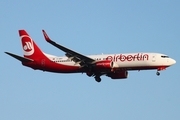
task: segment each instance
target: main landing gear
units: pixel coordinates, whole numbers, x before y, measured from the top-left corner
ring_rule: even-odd
[[[100,76],[95,76],[95,80],[98,82],[101,82],[101,80]]]
[[[156,74],[158,77],[160,74],[160,72],[157,71]]]

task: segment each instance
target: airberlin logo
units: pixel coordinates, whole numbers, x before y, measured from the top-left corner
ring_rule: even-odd
[[[21,36],[22,45],[23,47],[24,55],[29,56],[33,54],[34,52],[34,48],[32,39],[28,36],[26,35],[22,35],[24,36]]]
[[[144,61],[149,59],[149,55],[147,54],[139,53],[137,54],[130,54],[126,55],[122,54],[118,55],[110,56],[107,57],[106,60],[110,60],[115,62],[119,61],[123,62],[127,61],[131,62],[129,61]]]
[[[31,42],[25,42],[26,46],[25,44],[23,48],[25,51],[32,50],[32,46]]]

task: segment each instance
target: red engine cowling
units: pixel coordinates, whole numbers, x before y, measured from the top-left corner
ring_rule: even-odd
[[[98,61],[95,63],[95,67],[98,69],[104,69],[113,68],[113,62],[108,60],[104,60],[102,61]]]
[[[111,77],[111,79],[124,79],[128,77],[128,72],[126,71],[120,71],[122,72],[110,73],[106,76]]]

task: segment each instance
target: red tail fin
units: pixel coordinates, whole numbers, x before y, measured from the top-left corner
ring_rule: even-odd
[[[24,53],[24,57],[32,59],[44,58],[45,56],[43,53],[32,39],[25,30],[19,30],[19,33],[22,44],[23,51]]]

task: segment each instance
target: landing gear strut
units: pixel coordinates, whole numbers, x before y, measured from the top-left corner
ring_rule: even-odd
[[[98,82],[101,82],[101,78],[99,76],[95,76],[95,80]]]
[[[160,74],[160,72],[157,71],[156,74],[158,77]]]

